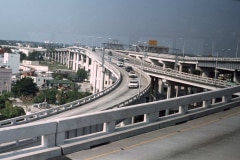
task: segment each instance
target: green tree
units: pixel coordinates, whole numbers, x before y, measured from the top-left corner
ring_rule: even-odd
[[[34,103],[41,103],[45,101],[45,99],[47,103],[48,102],[50,104],[55,104],[56,100],[56,95],[58,91],[57,89],[53,88],[45,90],[40,91],[40,92],[33,100]]]
[[[1,95],[0,96],[0,110],[5,108],[6,106],[6,102],[12,102],[9,100],[10,94],[9,93],[5,93]]]
[[[43,60],[43,58],[41,54],[41,52],[35,51],[31,53],[28,54],[30,55],[26,58],[29,60],[35,61],[38,60]]]
[[[88,77],[88,72],[83,69],[78,69],[77,73],[76,74],[76,80],[80,81],[78,82],[83,82],[85,78],[86,80]]]
[[[11,106],[13,105],[9,103],[11,102],[7,102],[6,107],[3,111],[3,113],[2,113],[5,118],[13,118],[18,116],[25,115],[25,112],[23,108],[15,106],[16,107]]]
[[[21,52],[19,52],[20,56],[20,59],[21,61],[27,59],[27,55],[25,53]]]
[[[28,77],[25,77],[21,79],[16,81],[16,83],[12,88],[12,92],[15,97],[26,96],[35,96],[38,91],[38,87],[37,87],[36,83],[34,83],[32,78]]]

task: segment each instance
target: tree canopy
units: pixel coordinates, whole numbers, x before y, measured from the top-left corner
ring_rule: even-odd
[[[38,91],[38,87],[37,87],[36,83],[34,83],[32,78],[28,77],[25,77],[21,79],[16,81],[16,83],[12,88],[12,92],[15,97],[26,96],[35,96]]]
[[[78,69],[77,73],[76,74],[76,78],[74,78],[78,81],[83,82],[85,78],[86,80],[88,77],[88,72],[83,69]]]
[[[31,60],[34,61],[39,60],[43,60],[43,58],[40,52],[36,51],[32,51],[34,52],[29,53],[28,57],[26,57],[27,60]]]

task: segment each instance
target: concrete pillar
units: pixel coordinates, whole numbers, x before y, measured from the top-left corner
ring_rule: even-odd
[[[187,104],[186,106],[179,106],[179,113],[182,114],[186,114],[187,112],[187,108],[188,110],[187,106],[188,108]]]
[[[159,95],[159,99],[163,99],[164,97],[164,83],[162,79],[158,79],[158,84],[159,82],[158,89]]]
[[[73,55],[73,66],[72,68],[75,72],[76,70],[76,52],[74,52]]]
[[[67,68],[70,68],[70,53],[72,52],[68,51],[67,56]]]
[[[167,93],[167,99],[170,99],[172,94],[173,88],[172,90],[173,87],[172,82],[171,84],[168,80],[167,84],[168,82]],[[165,115],[168,115],[169,113],[169,109],[166,109],[165,111]]]
[[[115,128],[115,121],[111,121],[113,122],[105,122],[104,125],[103,131],[109,133],[110,133],[114,132]]]
[[[188,72],[191,74],[193,74],[194,68],[192,65],[188,68]]]
[[[239,74],[237,70],[235,70],[233,74],[233,82],[238,83],[240,82],[240,76],[238,76]]]
[[[179,85],[175,85],[176,98],[177,97],[179,97],[180,93],[180,86]]]
[[[55,134],[51,134],[49,135],[43,135],[41,139],[41,145],[45,147],[54,147],[56,143],[55,138]]]
[[[206,100],[204,101],[203,102],[203,107],[205,108],[209,108],[211,105],[211,100]]]
[[[167,84],[168,82],[167,93],[167,99],[170,99],[172,97],[173,91],[173,84],[172,83],[168,81]]]
[[[93,68],[92,82],[93,88],[93,94],[97,93],[97,79],[98,81],[97,77],[98,69],[98,65],[96,61],[94,61]]]
[[[179,72],[182,72],[183,68],[183,64],[180,63],[179,66]]]
[[[57,62],[57,52],[54,52],[54,61]]]
[[[159,78],[155,77],[154,82],[154,101],[156,101],[158,97],[159,92],[158,94],[159,83],[157,82],[159,82]]]
[[[130,118],[123,120],[120,125],[122,127],[126,126],[127,125],[132,123],[132,119]]]
[[[104,90],[104,84],[105,78],[104,80],[105,74],[104,76],[105,72],[105,69],[102,65],[99,69],[100,69],[100,78],[101,76],[100,81],[100,91]]]
[[[144,122],[145,122],[149,123],[157,121],[159,117],[158,114],[158,112],[154,113],[144,114]]]
[[[231,99],[230,95],[226,95],[222,97],[222,102],[228,103],[227,102]]]
[[[88,57],[86,57],[86,66],[85,70],[88,71],[89,70],[89,66],[90,58]]]

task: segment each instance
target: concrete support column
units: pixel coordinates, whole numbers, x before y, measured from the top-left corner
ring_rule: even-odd
[[[222,102],[223,102],[227,103],[230,99],[231,97],[228,95],[226,95],[222,97]]]
[[[158,79],[158,84],[159,82],[158,87],[159,99],[163,99],[164,97],[164,83],[162,79]]]
[[[191,65],[188,70],[189,73],[192,74],[193,74],[194,69],[195,68]]]
[[[102,65],[99,69],[100,69],[100,91],[104,90],[104,84],[105,78],[104,80],[105,74],[105,69]]]
[[[57,52],[54,52],[54,61],[57,62]]]
[[[157,113],[154,113],[144,114],[144,122],[148,122],[149,123],[157,121],[159,117],[158,115],[158,111]]]
[[[79,68],[79,54],[81,53],[77,52],[76,54],[76,58],[75,63],[76,61],[76,66],[75,70],[77,71]]]
[[[110,133],[114,132],[115,128],[115,121],[111,121],[113,122],[105,122],[104,125],[103,131],[109,133]]]
[[[179,85],[175,85],[176,97],[179,97],[180,93],[180,86]]]
[[[88,57],[86,57],[86,63],[85,67],[86,65],[85,70],[88,71],[89,70],[89,66],[90,58]]]
[[[237,75],[239,75],[237,70],[235,70],[233,74],[233,82],[238,83],[240,82],[240,76]]]
[[[216,99],[214,97],[212,100],[212,104],[215,104],[216,103]]]
[[[158,92],[159,85],[158,81],[159,83],[159,78],[155,77],[154,82],[154,100],[155,102],[158,98],[159,93]]]
[[[43,135],[41,139],[41,145],[45,147],[51,147],[55,146],[56,141],[55,140],[55,134],[52,134],[48,135]]]
[[[69,51],[67,54],[67,68],[70,68],[70,60],[71,62],[70,56],[71,52]]]
[[[83,58],[84,60],[82,53],[80,56],[80,64],[83,69],[84,63]]]
[[[123,120],[120,125],[122,127],[123,127],[132,123],[132,118],[128,118],[128,119]]]
[[[168,82],[167,93],[167,99],[169,99],[173,96],[171,96],[173,91],[173,87],[172,83],[168,81],[167,84]],[[168,115],[169,113],[169,109],[166,109],[165,111],[165,115]]]
[[[205,108],[209,108],[209,107],[211,104],[211,100],[207,100],[203,101],[203,107]]]
[[[75,72],[76,70],[76,52],[74,52],[73,55],[73,66],[72,68]]]
[[[182,114],[186,114],[187,112],[188,107],[187,109],[188,106],[187,105],[183,106],[179,106],[179,113]]]
[[[170,82],[166,82],[168,83],[167,92],[167,99],[170,99],[172,97],[173,91],[173,84]]]
[[[97,77],[98,69],[98,65],[96,61],[94,61],[93,70],[92,82],[93,88],[93,94],[97,93]]]
[[[163,62],[163,68],[166,68],[166,63]]]
[[[105,74],[105,83],[106,81],[105,86],[106,88],[110,86],[111,85],[110,81],[111,79],[110,78],[111,72],[110,71],[106,69]]]
[[[182,72],[183,70],[183,64],[180,63],[179,66],[179,72]]]

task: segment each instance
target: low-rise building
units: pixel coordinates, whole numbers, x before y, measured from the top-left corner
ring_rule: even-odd
[[[4,54],[0,54],[0,66],[7,66],[12,69],[12,74],[16,74],[19,73],[20,59],[20,54],[18,53],[2,53]]]
[[[11,83],[12,85],[11,81],[12,73],[12,69],[8,68],[0,67],[0,94],[5,93],[11,91]]]

